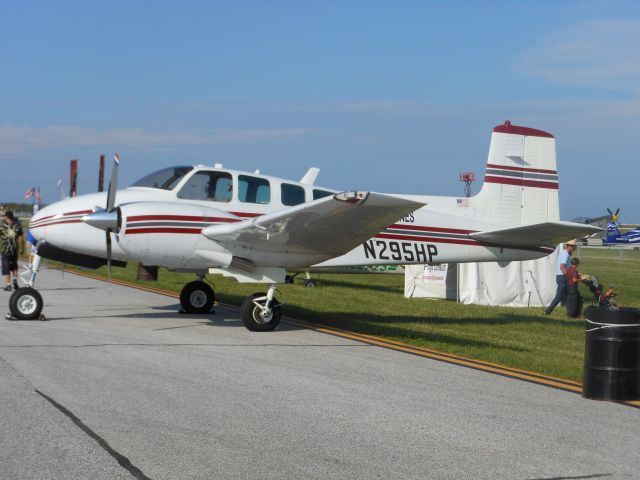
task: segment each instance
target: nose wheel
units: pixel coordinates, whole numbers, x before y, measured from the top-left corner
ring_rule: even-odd
[[[186,284],[182,290],[180,296],[180,302],[182,309],[185,313],[198,314],[209,313],[213,307],[215,300],[215,295],[212,287],[203,281],[198,280]]]
[[[19,320],[34,320],[40,318],[43,306],[43,300],[38,291],[30,287],[23,288],[20,288],[13,293],[10,298],[9,305],[10,312],[12,317]]]

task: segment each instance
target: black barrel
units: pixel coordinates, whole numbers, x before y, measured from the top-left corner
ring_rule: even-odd
[[[590,306],[585,311],[586,325],[584,367],[583,397],[591,399],[616,401],[640,400],[640,309],[623,307],[613,308]]]
[[[139,261],[136,278],[138,280],[157,281],[158,277],[158,266],[150,266],[144,265]]]

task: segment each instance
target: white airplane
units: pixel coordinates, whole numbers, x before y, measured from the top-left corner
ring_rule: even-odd
[[[281,305],[274,296],[277,284],[283,282],[287,271],[367,265],[432,264],[451,262],[503,262],[541,258],[553,252],[557,243],[599,230],[595,226],[559,221],[558,180],[554,137],[550,133],[506,123],[493,129],[483,187],[477,195],[471,198],[386,194],[358,190],[338,192],[313,185],[319,170],[313,168],[298,182],[252,173],[224,169],[222,165],[170,167],[151,174],[123,190],[116,191],[119,160],[117,155],[108,192],[84,195],[59,201],[41,210],[29,224],[41,257],[92,267],[113,263],[120,266],[130,259],[180,272],[194,272],[199,280],[187,284],[181,292],[181,306],[188,312],[209,312],[214,302],[214,291],[203,281],[206,274],[221,274],[243,282],[268,283],[268,292],[246,297],[241,308],[241,317],[248,330],[267,331],[276,328],[281,316]],[[35,318],[41,313],[42,299],[32,285],[14,292],[10,302],[11,312],[16,318]]]

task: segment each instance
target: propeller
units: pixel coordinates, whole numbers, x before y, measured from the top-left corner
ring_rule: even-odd
[[[614,214],[609,208],[606,208],[607,212],[611,215],[613,223],[616,224],[618,224],[620,208],[617,208]]]
[[[119,212],[116,206],[117,179],[120,160],[119,155],[116,153],[114,157],[114,163],[108,189],[106,205],[106,209],[99,209],[90,214],[83,216],[82,221],[86,224],[105,231],[106,235],[106,244],[107,264],[109,283],[109,288],[111,289],[112,244],[111,233],[117,233],[119,229]]]

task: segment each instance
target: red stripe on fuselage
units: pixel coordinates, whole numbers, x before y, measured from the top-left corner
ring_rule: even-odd
[[[82,219],[75,219],[73,220],[66,220],[50,222],[50,223],[41,224],[29,227],[30,229],[34,229],[43,227],[47,227],[55,225],[65,224],[76,223],[82,223]]]
[[[481,246],[481,243],[471,239],[458,239],[438,237],[417,237],[406,235],[402,235],[381,233],[377,235],[374,238],[405,240],[417,242],[444,243],[464,244],[465,245]]]
[[[487,248],[504,248],[512,250],[516,250],[540,252],[551,253],[556,250],[552,248],[542,247],[524,247],[511,245],[497,244],[493,244],[484,242],[480,242],[472,239],[458,239],[435,237],[414,237],[406,235],[399,235],[382,233],[375,236],[374,238],[389,239],[404,240],[416,242],[443,243],[457,244],[473,246],[479,246]]]
[[[227,212],[234,215],[235,215],[239,217],[248,218],[253,218],[258,217],[264,215],[259,213],[238,212]]]
[[[150,227],[148,228],[129,228],[125,230],[125,235],[136,234],[168,233],[175,234],[201,234],[202,229],[187,228],[157,227]]]
[[[169,215],[138,215],[136,216],[131,216],[127,218],[127,223],[139,221],[150,221],[157,220],[176,221],[199,222],[199,223],[206,222],[237,222],[242,220],[226,217],[213,217],[191,216]]]
[[[93,212],[93,210],[84,210],[80,211],[76,211],[64,213],[63,216],[80,215],[88,214]]]

